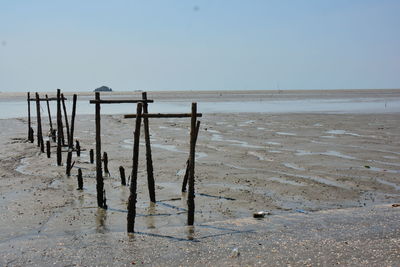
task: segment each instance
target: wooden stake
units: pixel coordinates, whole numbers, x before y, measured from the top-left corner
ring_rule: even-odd
[[[69,176],[70,176],[71,169],[72,167],[71,168],[72,156],[72,150],[69,150],[67,155],[66,170],[66,175]]]
[[[145,142],[146,148],[146,159],[147,173],[148,187],[150,199],[150,201],[154,203],[156,202],[155,191],[155,184],[153,172],[153,168],[152,157],[150,139],[149,125],[149,121],[148,118],[144,117],[143,119],[144,125]],[[143,114],[148,114],[148,105],[146,101],[147,99],[147,93],[143,91],[142,96],[143,101],[144,99],[143,106]]]
[[[126,186],[126,182],[125,171],[123,167],[124,166],[120,166],[119,168],[121,180],[121,185],[122,185]]]
[[[76,141],[76,144],[75,145],[77,157],[80,157],[81,150],[80,143],[77,139]]]
[[[66,107],[65,103],[64,96],[65,95],[61,94],[63,110],[65,119],[65,123],[67,135],[67,141],[69,146],[70,142],[69,144],[70,139],[70,131],[68,119]],[[63,143],[64,145],[66,144],[64,143]]]
[[[133,155],[133,163],[131,176],[130,191],[130,195],[128,200],[127,231],[129,233],[134,233],[134,228],[136,212],[136,207],[137,195],[136,191],[137,187],[137,180],[138,164],[139,152],[140,132],[142,109],[142,103],[138,103],[137,108],[137,116],[136,120],[134,136]]]
[[[187,203],[188,205],[188,211],[187,224],[189,225],[193,225],[194,223],[195,204],[194,200],[195,194],[195,189],[194,187],[195,183],[194,179],[195,171],[195,143],[196,121],[197,105],[196,103],[192,103],[192,115],[191,119],[190,142],[190,146],[189,167],[189,171],[188,186],[189,184],[188,197]]]
[[[104,199],[103,195],[104,185],[102,173],[101,151],[101,126],[100,107],[100,103],[96,102],[95,107],[95,114],[96,142],[96,179],[97,199],[98,207],[103,208],[104,208]],[[95,100],[100,100],[100,93],[96,91],[95,96]]]
[[[187,183],[189,175],[189,163],[190,159],[189,158],[186,163],[186,169],[182,185],[182,192],[186,192]],[[195,137],[195,145],[196,145],[198,134],[200,126],[200,121],[197,121]],[[188,157],[190,158],[190,156]]]
[[[111,176],[110,175],[108,168],[108,157],[107,152],[104,152],[103,155],[104,172],[105,174],[105,175]]]
[[[75,93],[73,96],[73,102],[72,113],[71,124],[69,140],[69,148],[71,149],[73,148],[73,144],[74,128],[75,123],[76,109],[77,96]]]
[[[51,115],[50,108],[49,100],[47,99],[49,99],[47,94],[45,95],[46,99],[48,114],[50,128],[50,132],[52,135],[53,131],[53,128]]]
[[[61,145],[62,140],[62,136],[61,135],[63,130],[62,129],[61,107],[61,99],[60,89],[57,89],[57,165],[60,166],[62,165],[62,158],[61,149],[62,143]]]
[[[48,139],[46,142],[46,146],[47,158],[50,158],[51,157],[50,142]]]
[[[78,190],[83,190],[83,180],[82,175],[82,171],[79,167],[78,172],[77,178],[78,182]]]
[[[90,163],[93,164],[94,162],[94,153],[93,149],[90,149]]]
[[[34,138],[33,134],[33,130],[31,126],[31,117],[30,100],[30,92],[27,93],[28,110],[28,140],[32,143],[34,142],[33,138]]]
[[[41,119],[40,110],[40,106],[39,95],[40,94],[36,93],[36,103],[37,121],[37,146],[40,147],[41,147],[42,135]]]

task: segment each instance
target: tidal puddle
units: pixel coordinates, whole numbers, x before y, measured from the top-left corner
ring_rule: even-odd
[[[296,170],[305,171],[305,169],[294,164],[290,163],[283,163],[284,166],[288,168],[294,169]]]
[[[344,135],[348,135],[360,137],[361,135],[354,133],[348,132],[344,130],[330,130],[325,132],[329,134]]]
[[[20,165],[19,165],[15,168],[15,172],[16,171],[22,174],[27,175],[31,175],[31,173],[27,171],[26,170],[28,166],[29,168],[29,165],[28,158],[24,158],[20,160]]]
[[[400,186],[394,183],[390,182],[377,178],[375,179],[380,183],[390,186],[396,189],[396,190],[400,190]]]
[[[282,144],[278,142],[269,141],[264,143],[267,143],[265,144],[272,145],[276,145],[277,146]]]
[[[357,158],[343,154],[339,152],[335,151],[318,152],[314,152],[303,150],[296,150],[296,151],[295,155],[298,156],[317,155],[321,155],[332,156],[341,158],[346,159],[357,160]]]
[[[274,132],[279,135],[292,136],[296,136],[296,134],[295,133],[285,132]]]

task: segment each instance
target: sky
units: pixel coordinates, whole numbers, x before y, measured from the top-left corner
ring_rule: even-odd
[[[400,88],[400,0],[196,0],[128,0],[124,1],[80,0],[0,0],[0,92],[50,91],[60,88],[66,91],[90,91],[102,85],[110,86],[114,91],[145,90],[149,91],[172,90],[253,90],[286,89],[345,89]]]

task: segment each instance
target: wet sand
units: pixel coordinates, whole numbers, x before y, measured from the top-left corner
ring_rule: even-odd
[[[322,263],[328,265],[337,261],[343,264],[352,262],[341,241],[352,242],[354,250],[361,238],[378,240],[377,247],[367,246],[362,249],[378,259],[374,263],[397,262],[399,247],[399,226],[392,221],[400,219],[398,209],[392,208],[391,204],[400,202],[400,119],[399,114],[279,114],[241,113],[237,114],[204,114],[197,146],[195,228],[186,227],[186,195],[179,193],[189,148],[189,119],[153,119],[150,123],[156,184],[157,205],[150,205],[147,191],[144,143],[141,147],[138,187],[138,215],[135,228],[138,232],[133,239],[126,236],[126,205],[129,189],[120,185],[118,168],[121,164],[130,174],[134,120],[123,119],[121,115],[102,116],[102,149],[108,153],[111,176],[104,179],[109,210],[96,209],[95,166],[89,163],[88,150],[94,147],[94,115],[77,116],[76,135],[85,151],[76,161],[71,177],[65,177],[65,167],[56,167],[55,146],[50,160],[35,145],[26,142],[27,118],[1,120],[0,133],[0,171],[1,215],[0,248],[2,265],[74,265],[124,264],[139,263],[158,265],[191,265],[185,261],[189,255],[193,256],[197,265],[209,264],[258,265]],[[302,248],[293,246],[303,238],[307,240],[310,251],[321,254],[320,261]],[[84,191],[77,191],[76,173],[78,167],[82,168],[84,179]],[[332,243],[332,250],[343,255],[332,255],[325,249],[314,245],[327,240]],[[250,218],[254,212],[263,210],[272,214],[261,220]],[[354,264],[364,264],[360,256],[356,257]],[[287,244],[293,253],[286,252],[282,244]],[[237,246],[241,256],[231,255]],[[337,229],[337,237],[329,231],[330,227]],[[290,244],[289,233],[296,242]],[[187,100],[196,100],[196,93]]]

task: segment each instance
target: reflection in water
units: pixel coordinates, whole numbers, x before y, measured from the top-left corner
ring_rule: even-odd
[[[155,203],[151,202],[149,207],[147,209],[148,215],[151,215],[145,217],[146,223],[148,229],[154,229],[155,227],[155,216],[150,216],[156,214],[156,207]]]
[[[190,240],[194,240],[195,233],[195,229],[194,226],[187,226],[186,228],[187,238]]]
[[[108,230],[106,226],[107,214],[107,210],[100,208],[97,209],[96,220],[96,232],[100,233],[104,233]]]

